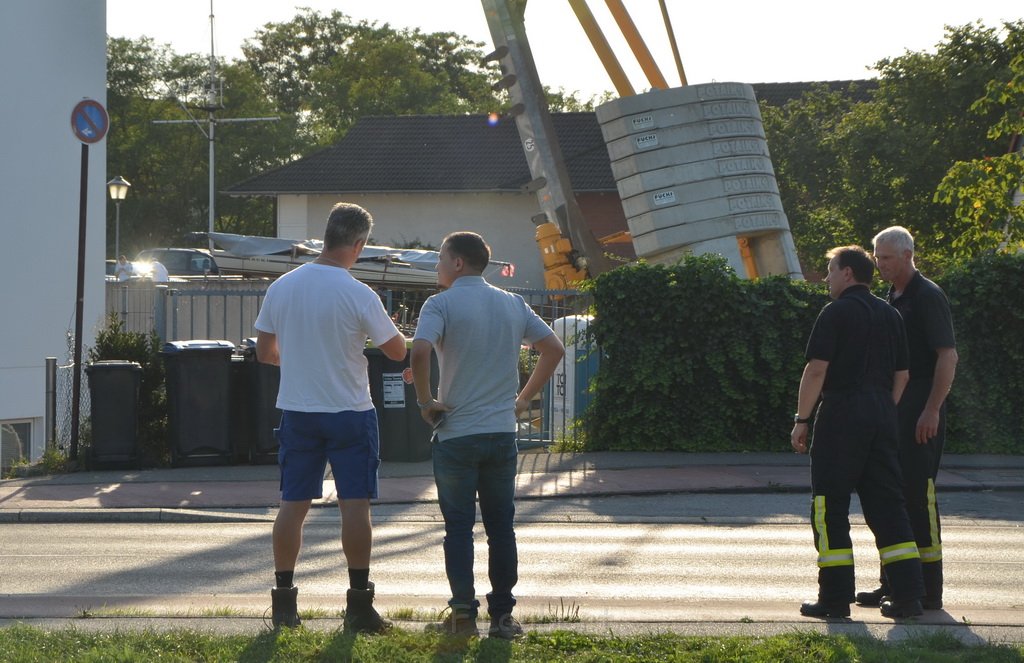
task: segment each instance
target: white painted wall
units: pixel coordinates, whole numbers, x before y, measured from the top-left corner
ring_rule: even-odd
[[[4,129],[0,142],[0,317],[0,420],[32,420],[32,448],[36,455],[43,449],[44,357],[55,356],[61,364],[68,357],[66,333],[74,328],[82,145],[71,131],[71,112],[77,103],[87,97],[106,104],[106,0],[11,0],[0,3],[0,91],[0,114]],[[104,141],[89,147],[89,168],[83,341],[90,345],[104,308],[103,271],[106,192],[106,150]]]
[[[314,238],[322,238],[322,234],[316,237],[311,237],[307,234],[308,196],[304,195],[282,195],[277,198],[277,237],[296,240],[304,240]]]
[[[339,201],[351,202],[365,207],[374,216],[374,227],[371,237],[372,243],[393,246],[404,245],[415,240],[438,247],[446,233],[468,230],[481,234],[491,247],[493,259],[514,263],[515,275],[511,278],[493,276],[488,279],[496,285],[544,289],[543,270],[538,247],[534,239],[535,227],[530,218],[538,212],[535,195],[509,193],[402,193],[398,194],[340,194],[336,196],[311,196],[306,207],[307,238],[322,238],[330,210]],[[295,226],[295,220],[288,219],[287,226]],[[278,209],[286,208],[280,202],[287,197],[281,196]]]

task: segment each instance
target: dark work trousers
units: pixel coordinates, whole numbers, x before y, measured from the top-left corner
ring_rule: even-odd
[[[818,556],[819,602],[832,604],[853,603],[855,593],[854,565],[849,518],[850,495],[855,490],[859,497],[866,523],[874,535],[877,549],[895,600],[906,601],[920,598],[924,593],[920,558],[904,502],[900,469],[897,456],[897,411],[890,394],[881,390],[824,394],[815,421],[811,450],[812,524]]]
[[[943,593],[942,549],[940,518],[935,489],[935,483],[944,446],[946,410],[945,403],[941,408],[937,435],[925,444],[917,444],[916,439],[916,427],[931,390],[931,380],[910,380],[898,406],[899,426],[899,460],[904,483],[904,494],[907,510],[921,557],[926,596],[930,600],[941,600]],[[882,590],[889,590],[884,566],[880,576]]]

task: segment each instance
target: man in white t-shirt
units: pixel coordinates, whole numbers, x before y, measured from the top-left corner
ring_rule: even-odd
[[[168,282],[170,279],[167,268],[159,261],[154,261],[152,264],[151,280],[155,282],[162,283]]]
[[[118,282],[128,281],[133,274],[133,266],[131,262],[127,260],[126,256],[122,254],[119,257],[115,267],[115,275]]]
[[[273,530],[275,586],[272,590],[272,619],[274,626],[298,626],[297,591],[292,579],[302,540],[302,527],[313,498],[321,498],[325,464],[330,461],[342,517],[342,543],[350,580],[344,624],[347,631],[377,633],[392,626],[373,609],[374,585],[368,580],[372,540],[369,500],[378,494],[379,439],[376,414],[371,400],[364,348],[368,337],[389,358],[400,362],[406,355],[406,342],[384,309],[379,297],[366,285],[356,280],[349,271],[365,245],[374,221],[368,212],[356,204],[338,203],[329,214],[322,255],[277,279],[269,288],[256,321],[258,360],[282,367],[277,405],[284,413],[277,432],[282,498]]]

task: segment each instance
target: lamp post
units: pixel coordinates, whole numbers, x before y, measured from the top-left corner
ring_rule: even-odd
[[[116,212],[115,241],[115,250],[114,259],[116,260],[120,258],[119,245],[119,226],[120,208],[121,202],[125,199],[131,184],[125,180],[120,176],[118,176],[108,182],[107,186],[110,198],[115,202]]]

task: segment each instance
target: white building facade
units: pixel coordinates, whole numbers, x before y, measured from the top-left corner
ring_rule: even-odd
[[[16,0],[0,3],[0,59],[7,65],[0,69],[0,116],[6,129],[0,141],[0,231],[0,326],[0,452],[6,466],[16,453],[33,460],[41,456],[46,444],[43,422],[45,398],[45,357],[56,357],[59,365],[69,362],[68,334],[75,328],[83,144],[72,133],[71,117],[74,107],[86,97],[106,105],[106,4],[105,0]],[[83,343],[90,346],[104,311],[103,275],[106,192],[106,155],[105,140],[89,146],[88,163]]]

